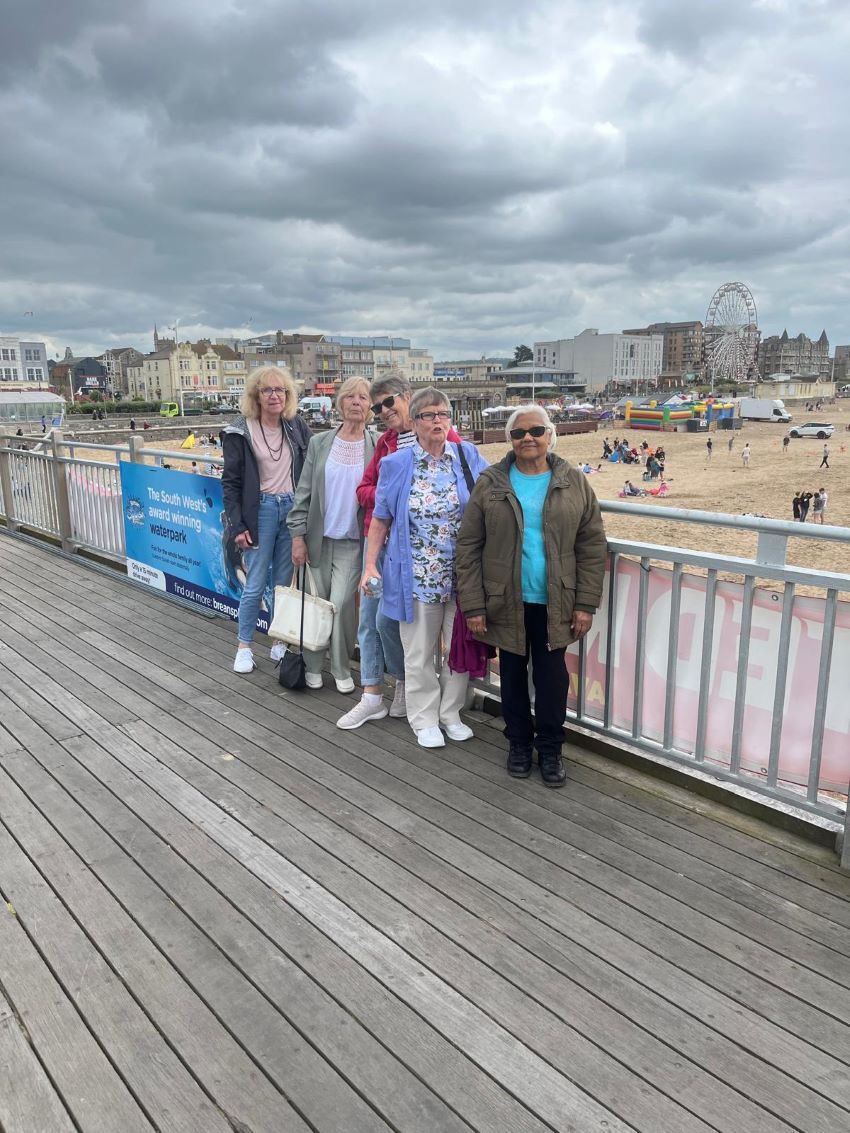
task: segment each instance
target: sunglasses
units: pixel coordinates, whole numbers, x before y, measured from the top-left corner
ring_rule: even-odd
[[[542,425],[538,425],[525,429],[521,428],[517,428],[510,430],[510,438],[513,440],[522,440],[527,434],[535,438],[540,438],[547,432],[546,427]]]
[[[371,406],[371,410],[374,415],[378,416],[384,408],[388,409],[392,408],[395,403],[395,396],[391,395],[376,403]]]

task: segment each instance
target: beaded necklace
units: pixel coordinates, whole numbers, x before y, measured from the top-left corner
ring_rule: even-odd
[[[282,457],[283,447],[285,443],[285,439],[282,422],[280,426],[281,432],[279,449],[275,450],[271,446],[267,437],[262,422],[261,417],[258,421],[264,442],[270,457],[275,462],[279,462]]]

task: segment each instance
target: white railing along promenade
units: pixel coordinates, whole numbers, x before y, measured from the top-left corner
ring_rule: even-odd
[[[589,637],[568,652],[571,682],[569,719],[581,731],[792,806],[816,822],[845,820],[850,757],[850,529],[652,506],[634,501],[602,501],[603,513],[691,525],[696,547],[674,547],[612,537],[604,601]],[[221,459],[208,452],[144,449],[141,436],[117,446],[74,443],[55,434],[37,449],[21,450],[17,438],[0,439],[0,511],[9,529],[49,536],[69,552],[90,552],[123,564],[124,546],[119,460],[221,464]],[[788,539],[830,541],[847,550],[847,571],[836,573],[786,563]],[[699,533],[718,526],[753,533],[758,545],[752,557],[723,555],[699,550]],[[475,685],[480,696],[498,696],[498,667]],[[78,449],[94,450],[105,459],[80,458]],[[850,869],[850,838],[844,838],[844,862]]]

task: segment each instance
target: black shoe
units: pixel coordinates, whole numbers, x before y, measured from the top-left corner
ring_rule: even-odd
[[[543,782],[547,787],[558,788],[563,786],[566,781],[566,772],[559,752],[552,753],[538,753],[538,761]]]
[[[533,757],[532,744],[510,742],[509,751],[506,764],[509,775],[519,778],[527,778],[531,774]]]

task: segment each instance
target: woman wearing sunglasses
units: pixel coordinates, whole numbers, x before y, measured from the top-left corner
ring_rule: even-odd
[[[452,673],[445,664],[438,678],[433,659],[441,637],[444,654],[448,656],[456,607],[454,562],[457,534],[473,481],[488,466],[473,444],[449,441],[451,410],[447,396],[432,387],[415,393],[408,406],[415,433],[415,443],[386,457],[381,463],[361,588],[367,594],[369,578],[383,576],[383,611],[398,622],[403,650],[407,718],[421,747],[444,747],[444,733],[457,742],[472,737],[472,730],[460,720],[469,673]],[[378,558],[387,543],[382,570]]]
[[[547,787],[561,787],[567,778],[561,758],[568,688],[565,648],[586,636],[601,598],[606,558],[606,539],[597,499],[585,476],[551,451],[555,441],[555,428],[542,406],[529,405],[518,408],[508,419],[505,433],[512,449],[502,461],[483,472],[472,493],[458,537],[456,561],[460,604],[471,632],[480,640],[499,649],[502,708],[509,747],[506,770],[514,777],[529,777],[536,746],[541,777]],[[533,661],[536,720],[532,719],[528,685],[528,655]]]
[[[404,657],[398,621],[384,615],[382,598],[370,591],[361,595],[358,631],[362,695],[358,703],[338,720],[337,727],[349,730],[358,728],[367,722],[384,718],[388,714],[382,698],[385,671],[395,678],[395,693],[388,715],[403,718],[406,714],[404,670]],[[372,459],[357,489],[358,502],[364,513],[364,538],[368,537],[381,463],[385,457],[414,443],[416,438],[410,412],[412,387],[401,375],[389,374],[374,381],[370,388],[372,414],[384,424],[385,430],[379,436]],[[458,443],[461,437],[450,428],[447,439]],[[382,550],[377,561],[379,572],[383,561]]]

